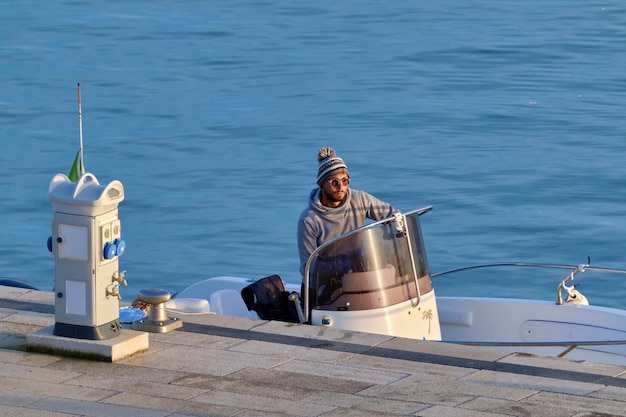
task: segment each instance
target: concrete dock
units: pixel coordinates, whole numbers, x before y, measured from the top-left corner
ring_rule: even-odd
[[[215,315],[179,315],[184,323],[183,328],[166,333],[149,333],[149,350],[112,363],[35,353],[26,351],[26,336],[54,324],[54,299],[52,293],[0,286],[0,416],[58,417],[79,416],[141,417],[146,416],[337,416],[468,416],[485,417],[508,416],[626,416],[626,367],[517,354],[505,351],[435,342],[427,342],[288,323],[259,321]]]

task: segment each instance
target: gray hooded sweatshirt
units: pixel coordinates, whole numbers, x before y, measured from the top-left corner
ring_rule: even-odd
[[[300,262],[300,272],[303,277],[305,266],[312,252],[322,244],[340,235],[365,225],[367,218],[377,221],[392,217],[396,210],[390,205],[365,192],[349,188],[344,202],[336,208],[327,207],[321,204],[320,199],[321,188],[314,188],[309,195],[308,207],[301,214],[298,221],[297,237]]]

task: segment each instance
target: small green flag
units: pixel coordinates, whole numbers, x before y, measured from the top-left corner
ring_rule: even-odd
[[[76,182],[78,179],[84,172],[83,164],[81,159],[80,150],[77,153],[70,171],[68,177],[72,182]]]

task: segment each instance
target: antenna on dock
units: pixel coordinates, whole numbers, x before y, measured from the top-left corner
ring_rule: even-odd
[[[82,120],[82,111],[81,96],[80,83],[78,83],[78,105],[79,127],[79,149],[76,156],[70,171],[68,177],[72,182],[76,182],[85,172],[84,164],[83,151],[83,143]]]

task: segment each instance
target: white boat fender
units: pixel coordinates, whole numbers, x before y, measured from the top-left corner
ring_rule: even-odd
[[[211,313],[209,301],[205,299],[193,298],[174,298],[166,302],[165,305],[166,310],[176,313],[187,314],[207,314]]]

